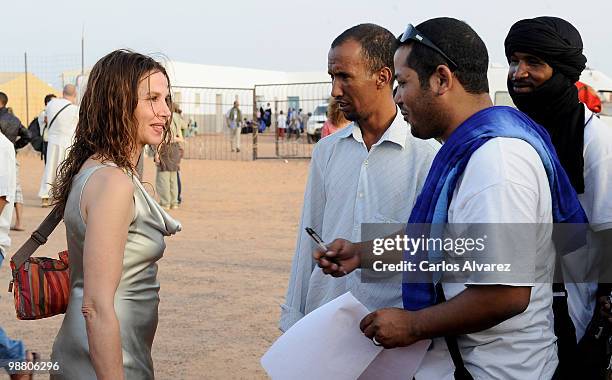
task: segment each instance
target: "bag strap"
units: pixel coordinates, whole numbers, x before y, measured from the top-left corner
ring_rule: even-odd
[[[453,362],[455,369],[454,376],[455,380],[473,380],[473,378],[465,366],[463,359],[460,352],[456,336],[444,336],[445,340]],[[438,282],[435,286],[437,303],[445,302],[446,300],[441,282]]]
[[[45,128],[48,129],[52,128],[51,127],[51,126],[61,112],[70,106],[73,103],[68,103],[70,104],[67,104],[58,111],[54,116],[50,122]]]
[[[36,230],[32,233],[30,237],[17,251],[11,258],[17,268],[24,264],[40,246],[45,244],[50,234],[52,233],[63,218],[63,214],[57,205],[47,216]]]

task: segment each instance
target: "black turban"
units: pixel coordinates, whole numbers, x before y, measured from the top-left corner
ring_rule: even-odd
[[[519,21],[512,26],[505,40],[505,53],[508,61],[513,53],[520,52],[534,55],[542,59],[557,71],[563,74],[573,83],[579,80],[580,74],[584,70],[587,59],[583,54],[583,45],[581,37],[575,27],[565,20],[555,17],[539,17],[532,19],[527,19]]]
[[[512,79],[508,77],[508,91],[517,107],[545,128],[549,133],[559,159],[577,193],[584,193],[584,177],[583,139],[585,123],[585,111],[578,99],[578,93],[575,83],[585,67],[586,59],[582,53],[583,45],[579,32],[567,21],[554,17],[539,17],[519,21],[512,26],[505,41],[505,52],[509,61],[512,54],[518,52],[534,55],[543,60],[554,69],[552,77],[529,93],[517,93],[513,90]]]

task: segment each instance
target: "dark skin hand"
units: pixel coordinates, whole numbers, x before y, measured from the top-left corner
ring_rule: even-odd
[[[388,308],[380,309],[369,314],[361,320],[360,327],[365,336],[371,339],[375,338],[384,348],[391,348],[408,346],[420,340],[451,335],[469,334],[490,328],[524,311],[530,302],[531,287],[496,285],[472,285],[450,300],[418,311],[412,311],[396,308]],[[325,273],[334,277],[341,277],[360,267],[362,254],[372,248],[372,242],[352,243],[343,239],[337,239],[328,245],[328,251],[324,253],[320,251],[313,252],[313,257]]]

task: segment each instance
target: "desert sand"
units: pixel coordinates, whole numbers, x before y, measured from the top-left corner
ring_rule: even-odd
[[[190,379],[267,378],[259,363],[260,357],[280,334],[277,325],[280,310],[279,305],[283,302],[289,274],[309,164],[307,160],[222,161],[184,160],[182,164],[183,200],[182,208],[169,212],[182,223],[183,231],[166,239],[167,247],[163,258],[159,263],[159,280],[161,284],[158,328],[153,346],[153,357],[157,379]],[[0,322],[10,337],[23,339],[28,347],[40,353],[43,359],[49,359],[54,338],[60,326],[63,316],[33,321],[18,321],[15,316],[12,295],[6,292],[11,277],[7,259],[0,270]],[[25,199],[24,219],[26,232],[11,232],[12,253],[24,242],[50,209],[41,208],[37,193],[44,164],[33,153],[18,154],[21,165],[20,175]],[[35,255],[54,256],[66,247],[64,227],[60,225],[47,243]],[[144,186],[153,191],[155,169],[151,158],[145,160]]]

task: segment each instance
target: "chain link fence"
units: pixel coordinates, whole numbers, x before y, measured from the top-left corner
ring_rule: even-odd
[[[327,105],[331,90],[331,82],[313,82],[311,83],[263,84],[250,88],[229,88],[177,86],[172,88],[173,101],[179,106],[185,125],[183,131],[185,138],[184,159],[237,160],[310,158],[314,144],[320,139],[321,129],[326,119]],[[26,127],[44,108],[44,96],[52,93],[59,96],[64,85],[69,83],[76,84],[82,93],[87,78],[81,74],[81,56],[39,56],[24,54],[24,56],[0,56],[0,91],[5,92],[9,99],[8,106]],[[230,128],[227,116],[234,102],[238,100],[242,121],[238,133]]]
[[[44,109],[44,97],[48,94],[60,95],[63,85],[70,83],[75,84],[81,73],[81,56],[37,56],[24,53],[24,56],[0,56],[0,90],[8,95],[9,101],[7,105],[25,126]]]
[[[321,128],[326,119],[327,104],[331,91],[331,82],[313,82],[311,83],[267,84],[255,85],[255,94],[257,105],[264,110],[270,109],[272,114],[270,127],[266,128],[262,133],[258,133],[256,159],[281,158],[310,158],[314,144],[320,139]]]
[[[183,131],[185,142],[184,159],[237,160],[253,160],[253,122],[254,116],[253,99],[254,89],[250,88],[179,87],[172,87],[172,97],[174,102],[179,105],[182,119],[186,122],[186,127]],[[239,133],[228,126],[227,115],[233,105],[234,101],[238,101],[242,120]],[[234,139],[234,146],[231,144]]]

